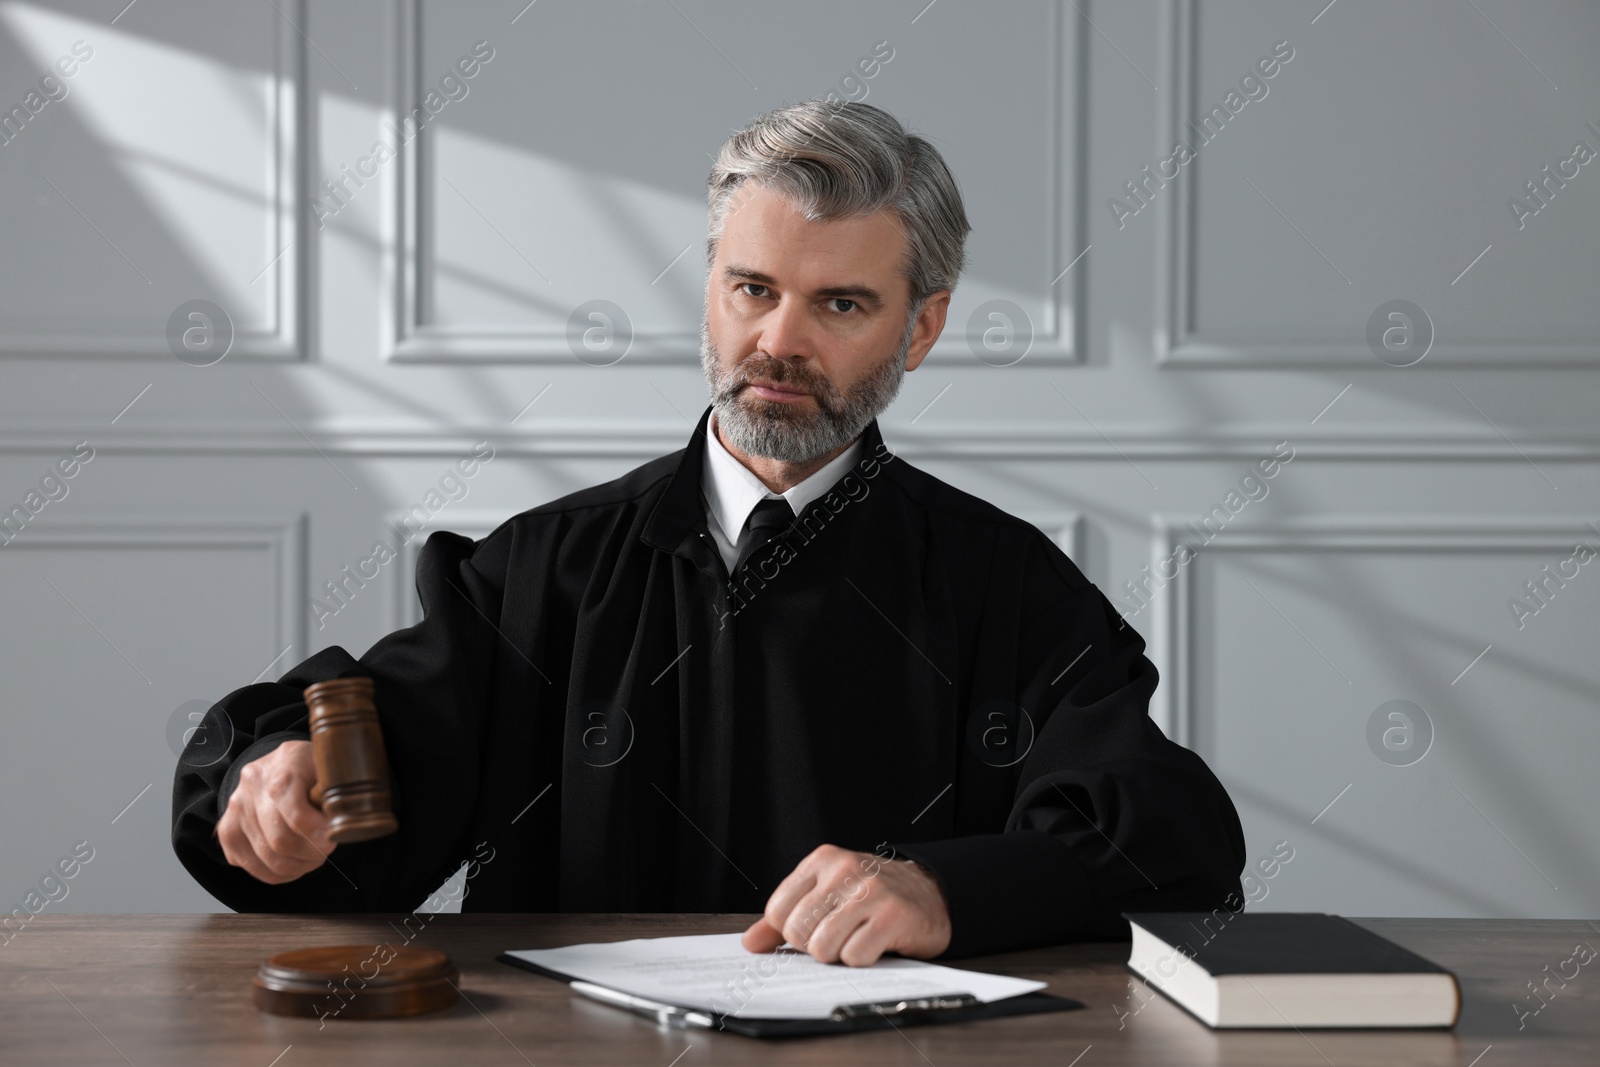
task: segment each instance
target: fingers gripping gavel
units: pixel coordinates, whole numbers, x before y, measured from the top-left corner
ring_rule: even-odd
[[[389,769],[369,678],[354,677],[320,682],[305,689],[311,741],[289,741],[244,766],[216,832],[228,863],[241,867],[262,883],[279,884],[292,881],[321,866],[338,844],[365,841],[396,831],[389,781]]]

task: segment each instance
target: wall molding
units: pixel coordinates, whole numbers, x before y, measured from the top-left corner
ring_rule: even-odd
[[[1199,215],[1194,169],[1203,154],[1168,181],[1170,194],[1155,199],[1155,325],[1153,347],[1159,369],[1247,368],[1298,370],[1340,367],[1385,368],[1364,342],[1365,323],[1352,323],[1347,341],[1316,341],[1304,338],[1253,340],[1201,336],[1195,328],[1195,232]],[[1168,88],[1159,94],[1157,153],[1167,154],[1177,142],[1191,140],[1183,125],[1196,119],[1198,51],[1197,0],[1166,0],[1159,12],[1159,63]],[[1512,344],[1442,336],[1414,370],[1466,367],[1523,370],[1544,367],[1600,367],[1600,337],[1584,343],[1539,342]]]
[[[1086,554],[1088,549],[1087,520],[1081,511],[1041,511],[1024,508],[1016,512],[1016,516],[1039,528],[1085,573],[1089,570]]]
[[[387,363],[462,365],[478,363],[569,364],[575,359],[567,343],[565,323],[546,329],[443,328],[426,323],[429,212],[434,196],[429,182],[431,139],[426,128],[399,150],[398,191],[385,215],[383,243],[394,252],[385,258],[379,355]],[[1048,4],[1049,77],[1053,91],[1048,102],[1046,186],[1052,193],[1041,212],[1044,226],[1051,235],[1049,279],[1057,278],[1085,247],[1087,222],[1084,140],[1088,85],[1087,42],[1065,0]],[[1065,365],[1083,363],[1087,270],[1076,267],[1053,286],[1046,281],[1045,317],[1025,358],[1032,364]],[[386,121],[408,113],[421,85],[422,0],[400,0],[392,40],[395,71]],[[632,363],[698,367],[700,339],[697,328],[679,331],[636,332],[626,357]],[[962,323],[958,332],[947,329],[926,356],[927,365],[974,363]]]
[[[1498,552],[1567,554],[1578,541],[1600,542],[1600,535],[1580,518],[1549,515],[1510,519],[1482,516],[1462,516],[1454,521],[1442,521],[1438,516],[1408,516],[1321,518],[1256,527],[1227,527],[1208,544],[1185,525],[1167,521],[1160,516],[1153,517],[1150,566],[1152,573],[1183,544],[1196,554],[1153,599],[1152,654],[1163,679],[1165,695],[1151,711],[1170,739],[1193,749],[1201,733],[1197,703],[1197,652],[1198,570],[1213,554],[1290,553],[1395,553]],[[1114,603],[1119,601],[1121,590],[1107,590]]]
[[[37,525],[30,523],[13,540],[0,547],[0,559],[7,553],[82,550],[97,548],[125,550],[172,549],[188,552],[210,548],[255,549],[266,553],[273,578],[272,625],[275,646],[263,656],[261,666],[274,678],[307,656],[309,605],[307,573],[309,518],[304,512],[289,516],[245,516],[222,518],[213,515],[171,516],[155,521],[135,513],[110,513],[43,515]]]
[[[270,203],[265,216],[272,249],[288,249],[260,275],[274,319],[268,329],[255,331],[238,329],[227,359],[278,363],[306,361],[309,357],[309,329],[314,288],[312,279],[315,241],[309,208],[309,175],[310,115],[305,38],[294,27],[306,24],[306,0],[283,0],[289,12],[268,13],[273,25],[274,77],[268,128],[272,157]],[[149,320],[138,317],[101,332],[0,333],[0,359],[85,358],[170,363],[175,359],[165,340],[165,318],[154,331]]]
[[[1367,434],[1328,433],[1306,436],[1303,425],[1221,434],[1192,434],[1111,428],[1111,441],[1091,429],[1064,429],[1058,424],[975,419],[954,426],[881,424],[885,438],[896,452],[915,459],[1053,460],[1126,462],[1130,459],[1174,462],[1255,461],[1277,441],[1293,440],[1296,461],[1402,463],[1465,462],[1600,462],[1600,436],[1572,436],[1511,442],[1491,431],[1467,433]],[[477,441],[491,440],[499,454],[528,458],[637,458],[640,462],[684,448],[691,431],[683,420],[567,419],[536,421],[507,433],[505,426],[419,427],[391,424],[321,426],[302,424],[303,433],[282,424],[232,425],[203,424],[186,428],[9,424],[0,428],[0,454],[57,454],[63,441],[90,439],[97,450],[126,454],[177,455],[316,456],[320,454],[377,458],[460,457]]]

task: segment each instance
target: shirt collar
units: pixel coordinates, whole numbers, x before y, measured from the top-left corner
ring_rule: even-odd
[[[664,460],[672,460],[671,473],[640,534],[641,540],[663,551],[691,559],[704,548],[704,567],[710,570],[715,552],[702,538],[708,527],[708,510],[702,484],[705,477],[705,454],[709,450],[707,430],[712,409],[708,404],[699,417],[685,447]],[[887,449],[875,417],[867,425],[857,442],[862,458],[883,458]]]
[[[730,542],[736,542],[750,514],[761,500],[782,498],[788,502],[795,515],[799,515],[811,503],[826,493],[856,461],[862,449],[863,440],[860,436],[840,454],[806,478],[781,494],[772,493],[754,474],[729,452],[717,437],[714,409],[707,421],[702,476],[702,489],[711,514]]]

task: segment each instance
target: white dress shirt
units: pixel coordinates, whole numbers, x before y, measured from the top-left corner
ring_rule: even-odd
[[[745,524],[758,502],[770,498],[784,498],[797,516],[812,502],[825,494],[854,464],[863,445],[859,437],[839,455],[811,475],[781,494],[773,493],[720,443],[716,431],[716,417],[714,411],[707,423],[707,444],[703,467],[702,486],[711,537],[731,574],[738,556],[739,544],[745,533]]]

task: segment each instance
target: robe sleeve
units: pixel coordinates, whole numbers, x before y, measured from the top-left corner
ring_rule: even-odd
[[[1045,709],[1032,746],[1020,764],[1012,806],[1002,831],[894,846],[898,854],[930,869],[944,889],[952,923],[952,941],[940,958],[957,958],[1080,940],[1120,940],[1129,936],[1124,910],[1238,910],[1245,849],[1242,829],[1231,799],[1201,757],[1166,738],[1147,713],[1159,676],[1142,639],[1060,550],[1039,533],[1025,553],[1023,609],[1016,625],[1018,703],[1031,713]]]
[[[500,619],[504,566],[496,547],[445,531],[431,535],[419,554],[415,581],[424,611],[424,621],[381,638],[358,661],[338,645],[324,648],[276,681],[251,684],[231,692],[212,707],[180,759],[174,780],[172,843],[180,862],[211,895],[237,911],[291,912],[412,911],[464,861],[479,786],[482,739],[495,663],[507,650],[494,620]],[[391,772],[398,832],[388,837],[336,847],[322,866],[290,883],[270,885],[227,863],[214,831],[244,765],[290,739],[309,739],[303,689],[314,682],[355,675],[370,676]],[[217,758],[205,753],[202,737],[227,750]]]

